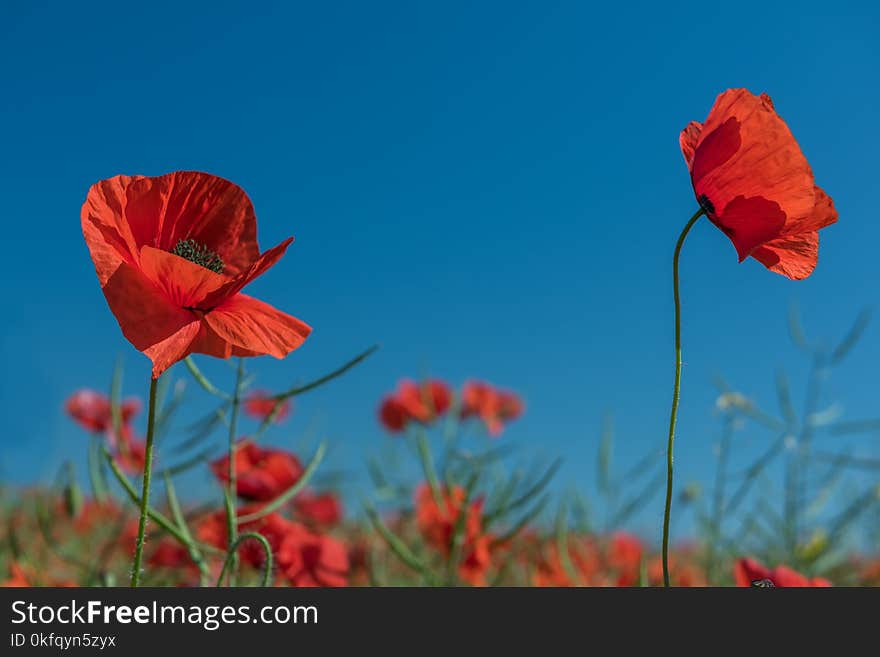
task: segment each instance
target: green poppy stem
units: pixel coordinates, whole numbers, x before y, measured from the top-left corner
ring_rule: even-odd
[[[149,508],[149,500],[153,452],[153,444],[155,424],[157,387],[157,379],[152,377],[150,386],[149,399],[148,425],[145,446],[145,457],[138,529],[135,551],[130,583],[131,587],[139,587],[147,517]]]
[[[228,449],[228,482],[226,510],[227,514],[228,544],[232,546],[237,545],[238,535],[238,519],[236,507],[237,491],[236,451],[237,425],[241,400],[242,386],[244,375],[244,359],[239,357],[236,375],[235,387],[231,402],[231,414],[229,424]],[[239,566],[238,553],[235,548],[230,547],[229,555],[230,559],[229,567],[231,568],[228,580],[229,586],[236,586]]]
[[[669,533],[673,486],[673,455],[674,437],[680,394],[682,358],[681,345],[681,314],[679,284],[679,267],[680,253],[686,237],[697,220],[706,212],[701,207],[692,217],[681,232],[675,248],[673,260],[673,281],[674,295],[675,349],[676,354],[675,371],[667,450],[667,480],[662,543],[662,560],[664,587],[670,587],[668,560]]]

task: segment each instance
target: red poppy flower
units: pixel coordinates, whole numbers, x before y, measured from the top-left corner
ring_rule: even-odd
[[[754,581],[769,580],[775,587],[830,587],[832,582],[823,578],[809,578],[783,565],[778,566],[772,570],[765,567],[753,559],[746,558],[737,560],[734,566],[734,576],[737,586],[744,587],[751,586]]]
[[[144,441],[134,439],[129,432],[124,432],[114,452],[114,459],[122,470],[130,474],[138,474],[144,471],[146,451],[146,447]]]
[[[584,585],[605,584],[602,578],[603,572],[603,565],[600,551],[597,545],[590,539],[582,539],[570,538],[568,544],[568,560],[574,573],[572,573],[566,568],[559,550],[558,541],[552,541],[543,547],[541,557],[538,561],[532,579],[534,585],[540,587],[569,587],[579,584]],[[578,581],[572,581],[571,574],[577,575]]]
[[[315,534],[303,526],[292,523],[292,528],[285,536],[278,551],[277,561],[279,569],[293,586],[302,587],[340,587],[347,586],[350,565],[347,547],[344,543],[329,536]]]
[[[240,533],[249,532],[258,532],[267,540],[273,553],[277,553],[281,544],[285,537],[297,525],[277,513],[271,513],[256,520],[245,522],[240,522],[238,528]],[[225,511],[221,510],[208,515],[200,522],[196,530],[196,536],[200,541],[223,550],[228,549],[228,529]],[[265,559],[265,553],[261,545],[254,541],[245,541],[240,545],[239,552],[242,561],[256,567],[262,567]],[[260,505],[244,505],[237,509],[237,517],[242,518],[259,510]]]
[[[466,544],[458,573],[461,580],[474,587],[484,587],[488,585],[487,574],[490,568],[492,559],[492,544],[494,537],[489,534],[484,534]]]
[[[262,420],[266,420],[272,413],[278,401],[265,391],[260,390],[253,390],[245,399],[243,404],[244,412],[252,417]],[[278,410],[275,412],[274,421],[277,423],[282,421],[290,415],[292,404],[290,398],[280,403]]]
[[[465,512],[464,537],[466,546],[472,543],[482,534],[482,498],[471,502],[466,511],[463,510],[466,494],[464,489],[457,486],[441,491],[443,505],[438,505],[428,484],[422,484],[417,488],[415,496],[415,508],[416,522],[420,532],[427,543],[439,551],[445,556],[450,552],[455,529],[461,513]]]
[[[617,573],[617,586],[635,586],[639,580],[644,547],[641,541],[633,535],[621,531],[613,533],[608,543],[606,559],[609,567]]]
[[[241,292],[243,287],[277,263],[292,241],[292,237],[261,255],[256,238],[256,219],[251,202],[241,188],[222,178],[199,172],[176,172],[157,177],[118,176],[94,184],[90,190],[81,212],[82,227],[104,295],[126,338],[152,360],[154,379],[174,363],[194,352],[218,357],[271,355],[280,359],[301,345],[312,329],[303,322]]]
[[[444,492],[445,509],[438,507],[429,489],[421,488],[417,494],[417,523],[425,541],[448,559],[451,554],[452,540],[462,509],[465,494],[463,489],[454,486],[451,494]],[[482,500],[477,500],[470,505],[466,513],[461,559],[458,569],[458,576],[464,582],[475,587],[487,586],[487,574],[492,564],[495,536],[483,532],[482,521]]]
[[[337,495],[329,492],[319,494],[309,491],[303,491],[294,499],[294,507],[297,513],[306,523],[318,525],[324,527],[330,527],[336,525],[341,519],[343,515],[342,505]]]
[[[113,422],[110,399],[102,393],[89,389],[81,389],[72,394],[67,400],[65,406],[67,413],[79,424],[88,431],[99,433],[111,431]],[[121,402],[119,406],[122,425],[128,425],[139,411],[141,407],[140,401],[135,398],[130,398]]]
[[[453,397],[451,390],[445,382],[438,380],[430,380],[420,383],[405,379],[399,382],[395,392],[385,397],[380,405],[379,414],[380,420],[389,432],[396,433],[404,430],[409,422],[414,421],[426,424],[431,422],[448,411]]]
[[[476,416],[480,418],[486,426],[490,436],[497,436],[502,433],[505,422],[518,418],[524,411],[524,405],[522,401],[515,393],[498,389],[488,383],[477,381],[466,382],[462,391],[462,402],[460,414],[463,419]]]
[[[293,453],[271,448],[261,448],[251,441],[243,438],[235,447],[235,462],[237,485],[237,494],[244,499],[256,501],[270,501],[295,484],[303,474],[303,468],[298,458]],[[229,456],[225,455],[211,463],[211,468],[215,475],[222,483],[229,484]]]
[[[770,98],[765,94],[757,96],[744,89],[731,89],[719,95],[705,123],[692,122],[681,132],[680,145],[689,169],[695,194],[710,220],[730,238],[736,249],[740,262],[750,255],[772,271],[793,279],[805,279],[815,268],[818,256],[819,230],[837,221],[837,213],[830,198],[815,184],[812,170],[785,122],[777,114]]]

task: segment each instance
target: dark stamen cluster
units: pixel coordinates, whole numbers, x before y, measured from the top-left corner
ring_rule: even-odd
[[[714,205],[705,193],[699,197],[698,201],[701,207],[705,210],[707,214],[714,215],[715,211]]]
[[[199,244],[190,238],[186,240],[180,240],[170,252],[174,254],[219,274],[223,272],[224,268],[224,264],[222,258],[216,253],[205,246]]]

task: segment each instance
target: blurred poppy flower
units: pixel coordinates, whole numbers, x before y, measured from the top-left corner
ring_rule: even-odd
[[[118,176],[93,184],[81,211],[82,228],[104,295],[126,338],[153,361],[153,378],[191,353],[202,353],[217,357],[271,355],[280,359],[301,345],[312,329],[303,322],[241,292],[242,288],[277,263],[292,241],[292,237],[261,255],[256,238],[256,219],[251,202],[243,190],[227,180],[204,173],[182,171],[157,177]]]
[[[567,561],[571,568],[568,568],[560,548],[559,542],[554,540],[543,546],[532,577],[532,583],[538,587],[553,587],[588,586],[607,583],[603,580],[603,561],[599,548],[592,539],[569,538],[567,549]],[[577,578],[574,582],[572,576]]]
[[[261,390],[254,390],[244,399],[243,408],[245,413],[252,417],[262,420],[268,419],[277,403],[279,407],[277,411],[275,411],[274,422],[280,423],[290,415],[292,405],[291,401],[287,399],[279,403],[273,396],[266,392]]]
[[[792,279],[803,279],[811,274],[817,264],[819,237],[817,231],[837,221],[837,213],[829,196],[816,185],[810,166],[786,124],[776,112],[769,95],[756,96],[745,89],[731,89],[719,95],[705,123],[691,122],[680,134],[680,145],[690,172],[696,198],[711,221],[732,240],[740,261],[751,256],[773,271]]]
[[[303,491],[294,499],[294,508],[301,519],[308,524],[313,524],[325,527],[335,526],[342,518],[343,512],[342,504],[337,495],[331,492],[317,493],[310,491]]]
[[[271,513],[259,519],[245,522],[240,521],[238,526],[239,532],[258,532],[267,540],[273,553],[277,553],[281,544],[288,532],[295,528],[296,524],[277,513]],[[203,518],[196,527],[196,535],[199,540],[222,550],[228,550],[228,527],[225,511],[219,510]],[[244,541],[238,549],[242,561],[256,567],[262,567],[265,560],[265,554],[262,546],[255,541]],[[251,504],[237,508],[236,514],[240,519],[258,511],[261,505]]]
[[[430,380],[418,383],[408,379],[399,381],[396,391],[384,398],[380,406],[379,413],[380,421],[389,432],[395,433],[403,431],[409,422],[415,421],[424,424],[430,423],[448,411],[452,400],[452,393],[450,388],[445,382],[438,380]]]
[[[501,390],[487,383],[478,381],[469,381],[462,388],[462,400],[460,413],[462,418],[477,417],[481,419],[486,426],[490,436],[497,436],[502,433],[505,422],[518,418],[524,411],[524,405],[519,396],[512,392]]]
[[[348,585],[349,557],[346,545],[340,541],[329,536],[316,534],[301,525],[292,522],[292,528],[285,536],[278,551],[277,561],[279,569],[293,586],[302,587],[342,587]]]
[[[36,576],[32,569],[27,570],[15,561],[9,563],[9,568],[10,578],[0,583],[0,587],[16,588],[33,587],[38,586]],[[50,580],[41,585],[53,587],[79,587],[75,582],[68,580]]]
[[[144,441],[135,439],[127,432],[118,443],[113,455],[115,461],[120,467],[124,471],[129,474],[138,474],[144,472],[146,449]]]
[[[482,533],[482,499],[470,503],[466,511],[463,510],[466,494],[465,490],[457,485],[441,492],[443,505],[438,505],[429,486],[426,482],[417,488],[415,496],[415,508],[416,522],[420,532],[427,543],[445,555],[449,554],[456,526],[462,513],[466,513],[464,528],[465,543],[472,541]]]
[[[241,439],[235,447],[236,489],[237,495],[244,499],[256,501],[270,501],[295,484],[303,474],[303,468],[298,458],[293,453],[271,448],[261,448],[248,439]],[[229,481],[229,456],[225,455],[211,463],[211,468],[216,477],[226,485]]]
[[[105,395],[92,389],[80,389],[71,395],[65,402],[65,408],[70,417],[88,431],[98,433],[104,433],[112,430],[113,420],[110,399]],[[120,418],[123,425],[128,425],[141,409],[140,401],[135,398],[129,398],[119,403]]]
[[[606,559],[608,565],[617,575],[617,585],[624,587],[637,585],[640,578],[640,572],[644,549],[642,542],[634,535],[620,531],[612,534],[608,543]]]
[[[744,558],[736,561],[734,568],[734,578],[737,586],[748,587],[757,581],[768,580],[776,587],[830,587],[832,582],[823,578],[809,578],[783,565],[778,566],[772,570],[765,567],[754,559]]]

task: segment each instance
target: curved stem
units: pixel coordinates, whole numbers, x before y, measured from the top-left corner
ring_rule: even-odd
[[[263,575],[261,582],[261,587],[267,587],[271,586],[273,565],[272,550],[266,538],[256,532],[244,532],[231,545],[217,581],[216,586],[220,587],[225,576],[233,561],[233,555],[237,555],[239,546],[247,540],[254,540],[258,541],[263,549],[265,557]]]
[[[149,498],[153,451],[153,445],[155,422],[157,379],[152,377],[150,386],[149,401],[148,423],[145,447],[145,457],[138,529],[135,551],[130,583],[131,587],[137,587],[140,581],[141,567],[146,524],[149,506]]]
[[[673,485],[673,455],[674,437],[680,393],[682,357],[681,352],[681,336],[679,278],[679,265],[680,253],[685,239],[691,229],[696,222],[704,213],[704,209],[700,208],[692,217],[681,232],[676,245],[673,258],[674,319],[675,325],[675,349],[676,355],[672,405],[671,408],[667,449],[667,480],[662,543],[662,561],[664,584],[665,588],[670,586],[668,559],[669,531]]]

